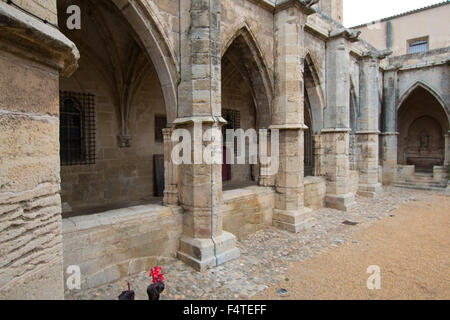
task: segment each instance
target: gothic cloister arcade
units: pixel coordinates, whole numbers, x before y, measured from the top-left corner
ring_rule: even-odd
[[[316,1],[180,0],[60,0],[42,1],[55,28],[0,0],[0,18],[6,18],[11,27],[0,26],[0,81],[6,88],[0,97],[1,124],[0,145],[7,147],[1,158],[0,207],[8,218],[1,222],[0,228],[13,226],[19,233],[2,242],[6,260],[0,268],[0,288],[37,296],[30,288],[58,292],[57,298],[64,297],[64,267],[78,265],[83,275],[82,288],[93,288],[152,267],[166,258],[177,258],[200,271],[223,264],[240,256],[237,241],[269,226],[294,233],[304,232],[315,224],[313,211],[325,207],[348,212],[355,204],[356,194],[377,198],[383,184],[394,185],[403,174],[408,178],[411,171],[433,172],[442,190],[447,187],[450,143],[449,134],[448,49],[439,52],[445,59],[430,58],[427,66],[417,63],[417,56],[400,57],[398,62],[387,59],[388,53],[377,49],[359,38],[359,33],[345,28],[324,13]],[[272,173],[267,165],[246,157],[247,164],[220,165],[195,161],[195,147],[185,154],[191,162],[174,164],[172,153],[178,143],[174,130],[186,132],[191,146],[211,147],[226,159],[229,151],[213,137],[204,138],[209,128],[267,130],[278,142],[277,166]],[[81,29],[69,30],[66,24],[67,7],[73,4],[81,8]],[[51,230],[40,235],[28,246],[22,246],[30,235],[25,230],[50,226]],[[28,220],[20,217],[30,212]],[[195,131],[199,123],[203,131]]]
[[[271,108],[272,86],[265,63],[261,57],[260,50],[248,27],[244,25],[233,36],[223,50],[221,67],[222,115],[227,122],[224,128],[224,139],[226,129],[245,130],[253,129],[258,136],[258,129],[267,129],[271,122]],[[260,167],[257,162],[249,159],[248,146],[250,137],[245,137],[246,151],[246,164],[223,164],[222,176],[225,190],[234,186],[259,183]],[[227,150],[224,146],[224,159],[227,159]],[[235,146],[240,142],[235,139]],[[237,163],[235,158],[232,163]],[[235,154],[238,149],[235,147]]]
[[[166,127],[170,117],[173,119],[174,110],[168,110],[166,101],[171,101],[169,90],[164,93],[161,77],[167,77],[168,72],[161,69],[161,62],[157,62],[160,70],[156,69],[150,54],[146,51],[142,41],[117,7],[109,1],[92,1],[86,0],[82,3],[83,9],[83,29],[71,31],[61,24],[62,31],[79,47],[81,55],[78,70],[69,78],[61,78],[60,84],[61,114],[61,159],[62,199],[64,216],[94,213],[122,207],[127,207],[145,202],[159,202],[158,197],[163,197],[164,183],[164,154],[162,129]],[[73,101],[77,103],[79,114],[76,118],[64,111],[63,106]],[[60,15],[64,14],[63,9],[68,6],[68,1],[59,1]]]

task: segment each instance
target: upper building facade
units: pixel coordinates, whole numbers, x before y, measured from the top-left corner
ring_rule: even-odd
[[[450,1],[446,1],[423,8],[418,9],[364,24],[351,28],[361,32],[361,38],[362,38],[380,50],[389,49],[393,51],[393,56],[422,52],[450,46],[450,25],[449,21],[450,13]]]

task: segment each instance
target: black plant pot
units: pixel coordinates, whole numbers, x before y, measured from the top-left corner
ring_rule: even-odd
[[[165,286],[164,282],[159,281],[159,282],[154,283],[147,287],[147,292],[149,299],[150,300],[160,300],[160,296],[163,291],[165,290]]]

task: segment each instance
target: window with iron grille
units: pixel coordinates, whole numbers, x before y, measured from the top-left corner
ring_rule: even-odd
[[[63,166],[95,164],[95,97],[91,94],[70,92],[68,91],[60,91],[60,159]]]
[[[236,130],[241,128],[240,115],[240,111],[236,110],[227,109],[223,109],[222,112],[222,116],[227,122],[227,123],[223,128],[225,134],[227,129],[231,129]]]
[[[421,40],[409,42],[409,52],[410,54],[414,53],[425,52],[428,50],[428,40],[424,39]]]
[[[222,109],[222,117],[228,122],[222,128],[223,140],[225,144],[226,141],[226,130],[236,130],[241,128],[240,111],[236,110],[226,109]],[[232,179],[231,172],[231,165],[224,163],[222,169],[222,181],[228,181]],[[223,153],[224,161],[226,160],[228,151],[224,144]],[[235,140],[234,147],[234,153],[237,154],[237,144]]]
[[[222,116],[227,122],[227,124],[223,126],[223,141],[226,142],[226,130],[237,130],[241,128],[241,118],[240,111],[236,110],[227,109],[223,109],[222,112]],[[235,137],[234,150],[235,154],[239,156],[241,155],[238,154],[237,142]]]
[[[166,116],[162,116],[156,115],[155,118],[155,141],[158,142],[164,142],[163,131],[162,131],[167,125],[167,120]]]

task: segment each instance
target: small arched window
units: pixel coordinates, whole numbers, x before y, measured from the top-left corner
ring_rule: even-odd
[[[69,92],[60,92],[60,153],[61,165],[74,165],[95,164],[95,124],[94,101],[94,96],[89,94],[85,94]]]

